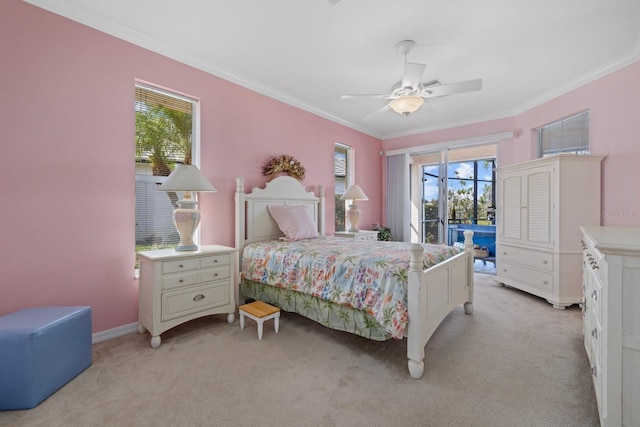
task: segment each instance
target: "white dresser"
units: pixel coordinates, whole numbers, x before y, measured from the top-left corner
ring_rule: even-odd
[[[333,235],[337,237],[348,238],[352,238],[357,240],[376,241],[378,240],[378,231],[366,230],[361,230],[357,232],[341,231],[336,231]]]
[[[582,297],[581,268],[580,225],[600,225],[600,215],[601,157],[581,155],[556,155],[498,169],[497,192],[496,281],[544,298],[556,308],[560,308],[579,303]]]
[[[584,251],[583,259],[584,317],[584,342],[591,366],[591,372],[602,426],[640,426],[640,228],[612,227],[588,227],[581,227],[583,234],[582,243]]]
[[[228,322],[233,323],[235,316],[235,272],[234,268],[236,249],[230,247],[213,245],[215,246],[201,246],[197,251],[177,251],[169,249],[139,252],[140,264],[139,293],[139,332],[144,333],[147,329],[151,334],[151,346],[156,349],[161,343],[160,333],[187,321],[203,316],[226,313]]]

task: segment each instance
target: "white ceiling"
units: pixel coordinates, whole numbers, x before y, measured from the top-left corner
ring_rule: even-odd
[[[640,58],[640,0],[221,0],[26,0],[31,3],[254,90],[382,139],[514,115],[620,68]],[[408,61],[427,64],[422,81],[439,78],[444,84],[479,78],[483,80],[482,91],[429,99],[415,114],[405,117],[390,110],[366,122],[361,119],[385,105],[384,99],[341,99],[341,95],[349,93],[387,93],[402,76],[405,58],[396,51],[395,44],[404,39],[415,40],[418,45],[409,53]]]

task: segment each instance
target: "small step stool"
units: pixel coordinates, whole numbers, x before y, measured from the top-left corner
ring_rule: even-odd
[[[240,325],[241,329],[244,329],[245,323],[245,316],[246,316],[252,319],[257,323],[258,335],[259,340],[261,340],[263,335],[263,322],[270,319],[274,319],[275,332],[278,333],[279,327],[280,308],[272,306],[261,301],[255,301],[251,303],[245,304],[239,307]]]

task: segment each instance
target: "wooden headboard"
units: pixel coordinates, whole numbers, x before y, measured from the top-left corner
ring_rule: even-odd
[[[265,189],[254,187],[250,193],[244,193],[244,177],[236,178],[237,184],[235,196],[236,224],[235,237],[240,259],[245,245],[256,242],[277,239],[283,235],[266,208],[270,205],[278,204],[301,205],[308,207],[310,216],[317,226],[319,235],[324,235],[325,207],[324,186],[318,186],[318,197],[311,191],[307,191],[304,185],[295,178],[288,176],[280,176],[266,183]]]

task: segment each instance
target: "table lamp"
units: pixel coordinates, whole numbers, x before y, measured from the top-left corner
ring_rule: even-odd
[[[359,186],[354,184],[350,186],[348,190],[339,198],[342,200],[352,200],[348,211],[349,227],[348,232],[359,232],[357,225],[360,215],[360,211],[356,203],[356,200],[368,200],[368,198]]]
[[[188,165],[178,164],[176,168],[159,187],[160,191],[175,192],[184,192],[183,198],[177,202],[179,207],[174,210],[173,215],[173,220],[180,236],[180,241],[174,250],[179,251],[193,251],[199,248],[194,242],[193,235],[200,222],[200,212],[197,206],[197,201],[192,199],[191,192],[217,192],[215,188],[199,170],[195,165]]]

